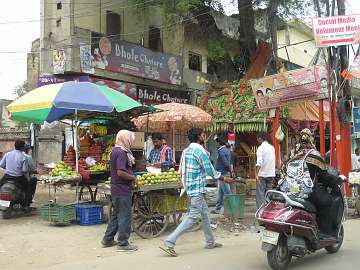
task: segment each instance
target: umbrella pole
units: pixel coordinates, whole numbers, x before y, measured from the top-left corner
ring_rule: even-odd
[[[172,136],[173,144],[172,142],[173,150],[173,160],[175,163],[175,155],[176,157],[175,150],[176,152],[175,143],[175,130],[176,129],[172,128]]]
[[[78,118],[77,111],[75,108],[75,129],[73,135],[74,133],[74,146],[75,150],[76,166],[76,171],[78,174],[79,170],[79,165],[78,160],[79,156],[78,149]],[[79,203],[78,193],[79,181],[76,181],[76,202]]]

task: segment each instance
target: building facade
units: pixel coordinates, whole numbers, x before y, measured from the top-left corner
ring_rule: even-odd
[[[111,1],[95,0],[88,2],[81,0],[54,1],[50,2],[41,0],[41,36],[39,42],[35,41],[29,59],[34,63],[39,62],[37,69],[30,66],[28,78],[34,81],[34,77],[38,76],[38,85],[69,80],[82,80],[103,83],[132,97],[146,104],[164,103],[173,101],[183,103],[194,103],[196,96],[206,89],[210,81],[217,79],[221,80],[228,79],[232,80],[238,77],[237,71],[231,63],[227,65],[225,60],[218,66],[227,66],[228,70],[223,68],[218,69],[222,71],[228,71],[220,77],[215,74],[214,69],[207,69],[210,65],[209,54],[209,44],[215,40],[221,39],[227,58],[231,60],[239,54],[239,49],[236,34],[226,31],[225,27],[231,20],[236,21],[236,19],[217,14],[212,10],[193,15],[185,16],[173,15],[177,18],[170,21],[164,8],[154,5],[148,5],[138,6],[132,1]],[[38,54],[40,59],[35,59]]]

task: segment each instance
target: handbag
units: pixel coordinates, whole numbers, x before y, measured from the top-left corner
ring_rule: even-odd
[[[307,199],[312,192],[314,187],[313,179],[312,181],[308,167],[306,163],[306,158],[315,150],[310,150],[304,157],[303,159],[290,161],[287,166],[287,169],[285,179],[282,180],[280,184],[280,190],[285,193],[289,194],[294,195],[301,198]]]

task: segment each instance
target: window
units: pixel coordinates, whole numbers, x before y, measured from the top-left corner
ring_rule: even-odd
[[[106,35],[109,36],[119,36],[121,32],[121,16],[118,14],[112,11],[106,11]]]
[[[161,32],[159,28],[154,27],[150,26],[149,29],[149,49],[156,51],[158,51],[162,52],[163,50],[162,42],[161,37]]]
[[[56,20],[56,27],[60,27],[61,25],[61,18],[60,18]]]
[[[198,71],[202,71],[202,59],[201,55],[191,52],[189,52],[189,69],[195,70]]]
[[[57,2],[57,10],[61,10],[62,8],[62,2]]]

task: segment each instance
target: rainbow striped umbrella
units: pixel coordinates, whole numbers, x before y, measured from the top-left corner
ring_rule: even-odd
[[[84,112],[96,112],[103,113],[122,112],[137,108],[144,107],[140,103],[125,95],[106,86],[95,84],[88,82],[63,82],[65,83],[53,84],[40,87],[33,90],[11,103],[7,108],[10,113],[13,120],[27,122],[42,123],[45,121],[49,123],[66,117],[69,115]]]

